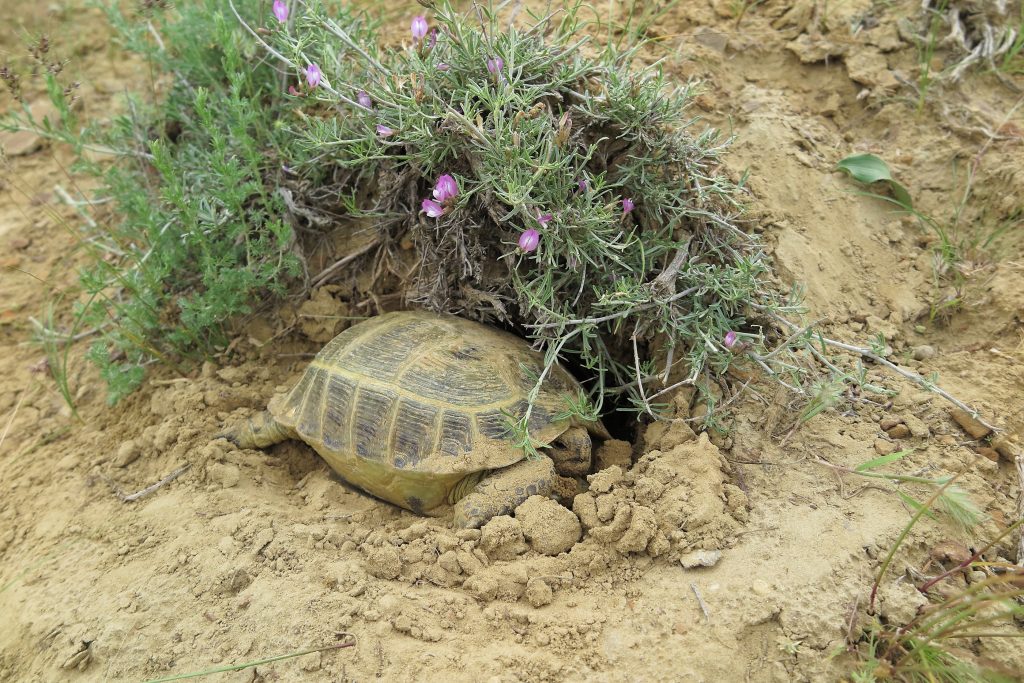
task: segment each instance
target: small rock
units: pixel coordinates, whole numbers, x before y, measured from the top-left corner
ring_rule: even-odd
[[[911,429],[905,424],[898,424],[887,430],[887,433],[890,438],[897,439],[906,438],[911,435]]]
[[[368,551],[366,559],[366,569],[369,574],[378,578],[387,579],[395,579],[401,574],[402,564],[400,556],[396,548],[390,544],[379,548],[373,548]]]
[[[578,517],[571,511],[548,498],[540,496],[531,496],[515,510],[515,516],[521,523],[526,540],[534,550],[546,555],[555,556],[572,548],[582,535],[582,528]]]
[[[1001,456],[1007,460],[1012,461],[1020,455],[1020,447],[1004,435],[995,436],[991,441],[991,445]]]
[[[136,441],[131,439],[122,443],[118,449],[113,464],[118,467],[125,467],[139,458],[141,454],[141,449]]]
[[[408,543],[421,538],[426,535],[430,528],[430,523],[425,520],[421,520],[400,531],[399,532],[399,536],[404,542]]]
[[[912,415],[907,415],[904,420],[904,422],[909,429],[912,436],[916,438],[928,438],[932,435],[930,429],[924,421]]]
[[[891,429],[898,425],[903,423],[903,419],[899,417],[890,415],[883,418],[880,422],[880,426],[882,430],[887,432]]]
[[[986,573],[980,570],[976,570],[969,573],[969,577],[970,583],[978,583],[984,581],[987,577]]]
[[[1000,457],[999,453],[995,449],[987,447],[979,447],[975,450],[981,455],[993,462],[998,462]]]
[[[920,361],[927,360],[934,357],[936,355],[936,351],[932,346],[926,345],[920,345],[913,348],[913,359]]]
[[[257,533],[253,540],[250,550],[254,554],[260,554],[273,540],[275,535],[272,528],[265,528]]]
[[[984,438],[990,434],[992,430],[988,427],[982,424],[975,418],[965,411],[958,408],[951,408],[949,412],[951,417],[958,423],[965,432],[973,438],[978,439]]]
[[[874,442],[874,450],[880,455],[887,455],[897,451],[897,445],[884,439],[876,439]]]
[[[722,556],[721,550],[699,550],[687,554],[680,557],[680,563],[684,568],[691,569],[699,567],[711,567],[718,563]]]
[[[537,578],[533,578],[528,581],[525,594],[528,601],[533,607],[538,608],[550,604],[553,599],[553,592],[550,586],[544,580]]]
[[[12,249],[19,250],[23,250],[29,247],[32,243],[31,239],[20,237],[10,239],[9,244]]]
[[[437,564],[447,571],[453,574],[461,574],[462,570],[458,561],[455,551],[450,550],[443,553],[438,557]]]

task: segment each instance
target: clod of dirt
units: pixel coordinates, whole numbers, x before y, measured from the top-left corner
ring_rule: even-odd
[[[618,466],[624,469],[628,469],[632,463],[632,447],[629,442],[616,439],[611,439],[601,444],[597,449],[594,455],[596,469],[600,471],[613,466]]]
[[[528,550],[522,526],[520,521],[509,516],[495,516],[481,528],[480,546],[489,558],[496,560],[510,560],[514,559]]]
[[[936,350],[931,345],[920,345],[913,348],[913,359],[920,361],[927,360],[933,358],[936,354]]]
[[[402,568],[402,562],[398,552],[393,546],[388,545],[377,548],[372,548],[367,551],[365,567],[367,572],[374,577],[385,579],[395,579],[400,575]]]
[[[529,603],[535,608],[550,604],[553,599],[553,592],[551,588],[543,579],[537,578],[529,579],[526,589],[526,597]]]
[[[897,446],[895,443],[879,438],[874,441],[874,450],[880,455],[887,455],[897,451]]]
[[[699,550],[683,555],[680,559],[680,563],[684,568],[691,569],[699,567],[711,567],[718,563],[722,556],[721,551],[717,550]]]
[[[1012,461],[1021,454],[1021,448],[1008,437],[1003,434],[992,439],[991,446],[1004,458],[1009,461]]]
[[[580,521],[575,514],[551,499],[540,496],[531,496],[515,510],[515,516],[520,522],[526,540],[535,551],[546,555],[555,556],[568,551],[580,539],[582,532]]]
[[[310,299],[302,304],[297,311],[299,327],[302,333],[313,342],[324,343],[330,341],[347,326],[348,321],[346,317],[348,313],[347,305],[333,297],[332,293],[337,290],[337,286],[329,285],[315,290]]]
[[[141,449],[138,443],[134,439],[130,439],[123,442],[119,447],[113,463],[115,466],[123,468],[137,460],[141,454]]]
[[[965,432],[973,438],[978,439],[984,438],[990,434],[992,430],[981,423],[967,412],[958,408],[951,408],[949,411],[950,416],[956,421]]]
[[[881,615],[885,617],[890,624],[908,624],[916,617],[920,609],[930,604],[928,599],[909,582],[893,582],[881,587],[878,594],[878,601]]]

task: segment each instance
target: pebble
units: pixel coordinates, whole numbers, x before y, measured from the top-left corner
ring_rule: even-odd
[[[1000,457],[998,451],[992,448],[986,447],[980,447],[976,449],[978,454],[982,455],[989,460],[993,462],[998,462]]]
[[[699,567],[711,567],[718,563],[722,556],[721,550],[699,550],[687,554],[680,557],[680,563],[684,568],[691,569]]]
[[[897,439],[906,438],[911,435],[911,430],[906,424],[898,424],[887,430],[887,435],[891,438]]]
[[[880,426],[883,431],[888,431],[893,428],[903,423],[903,419],[895,416],[885,416],[880,422]]]
[[[550,604],[553,599],[553,592],[550,586],[544,580],[537,578],[533,578],[527,583],[526,594],[527,599],[533,607],[538,608]]]
[[[965,411],[958,408],[951,408],[949,412],[950,416],[958,423],[965,432],[973,438],[978,439],[983,438],[991,433],[991,429],[982,424],[975,418]]]
[[[927,360],[932,358],[936,355],[936,351],[931,345],[920,345],[913,348],[913,359],[920,361]]]
[[[897,451],[897,445],[884,439],[879,438],[874,441],[874,450],[880,455],[887,455]]]

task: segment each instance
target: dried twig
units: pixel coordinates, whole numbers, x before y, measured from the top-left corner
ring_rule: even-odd
[[[314,288],[319,287],[346,265],[375,247],[380,243],[380,239],[374,239],[336,262],[324,270],[314,277],[310,287]]]
[[[176,479],[190,468],[192,464],[186,464],[174,471],[156,483],[143,489],[131,494],[126,494],[109,478],[105,477],[113,489],[116,496],[123,502],[131,502],[152,493],[164,485]]]
[[[1017,502],[1017,512],[1019,520],[1024,520],[1024,455],[1017,455],[1015,461],[1018,478],[1018,484],[1019,488]],[[1024,524],[1021,524],[1019,531],[1019,537],[1017,555],[1017,565],[1024,568]]]
[[[699,606],[705,618],[706,623],[710,623],[710,618],[709,611],[695,583],[691,582],[689,585],[695,596]]]

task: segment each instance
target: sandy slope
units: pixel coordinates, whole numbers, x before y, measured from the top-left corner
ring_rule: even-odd
[[[681,426],[650,430],[633,446],[634,466],[601,471],[574,507],[588,530],[577,544],[544,527],[544,506],[476,532],[453,532],[446,520],[422,520],[345,487],[302,444],[285,443],[264,454],[208,441],[225,419],[262,407],[275,388],[292,380],[318,343],[296,332],[269,348],[245,340],[231,359],[184,378],[161,372],[138,394],[109,409],[93,371],[76,359],[70,381],[84,422],[73,422],[45,372],[27,318],[41,312],[47,290],[73,284],[74,239],[60,224],[74,216],[52,193],[55,182],[70,188],[64,150],[46,148],[13,159],[0,188],[0,342],[0,429],[11,423],[0,454],[0,679],[23,681],[131,681],[261,658],[354,635],[358,646],[223,676],[219,680],[684,681],[837,680],[846,661],[832,656],[863,613],[872,575],[909,515],[890,487],[838,476],[816,460],[854,467],[891,441],[916,451],[902,465],[907,472],[962,473],[960,482],[993,518],[981,531],[986,535],[1013,518],[1018,488],[1011,464],[987,459],[949,417],[944,401],[871,368],[869,376],[902,392],[888,403],[857,401],[817,417],[782,444],[794,411],[766,384],[740,401],[730,437],[716,445]],[[945,217],[953,210],[965,161],[979,159],[976,189],[965,214],[966,232],[980,235],[1022,208],[1021,118],[1005,121],[1018,96],[988,76],[976,74],[942,94],[949,113],[917,112],[897,78],[912,76],[917,52],[899,36],[895,20],[920,4],[909,1],[871,15],[871,1],[834,3],[827,17],[816,16],[812,2],[772,3],[752,11],[737,30],[724,1],[680,3],[656,28],[661,41],[648,52],[677,77],[705,80],[698,113],[737,136],[727,166],[738,174],[749,168],[753,229],[763,231],[784,283],[804,282],[810,309],[832,336],[860,343],[881,332],[905,364],[925,374],[938,371],[943,385],[1015,434],[1024,433],[1023,270],[1020,234],[970,262],[966,307],[944,325],[927,321],[934,284],[928,236],[830,170],[851,152],[871,151],[886,157],[924,210]],[[23,20],[60,38],[82,74],[85,111],[101,114],[133,73],[103,41],[103,23],[92,10],[41,14]],[[883,585],[880,610],[891,619],[907,619],[922,601],[900,576],[906,566],[922,568],[936,546],[975,542],[937,524],[923,524]],[[965,644],[1007,672],[1024,673],[1024,654],[1010,641]],[[188,472],[150,496],[125,504],[112,491],[142,489],[187,463]],[[722,551],[717,565],[687,569],[696,550]],[[878,424],[886,418],[902,420],[912,434],[893,440]],[[879,21],[853,36],[844,28],[865,15]],[[4,28],[0,50],[17,50],[21,38]],[[533,549],[562,542],[569,552],[550,557]],[[911,357],[924,344],[937,352],[921,362]],[[276,316],[257,325],[272,330],[283,324]],[[1015,560],[1010,541],[999,552]]]

